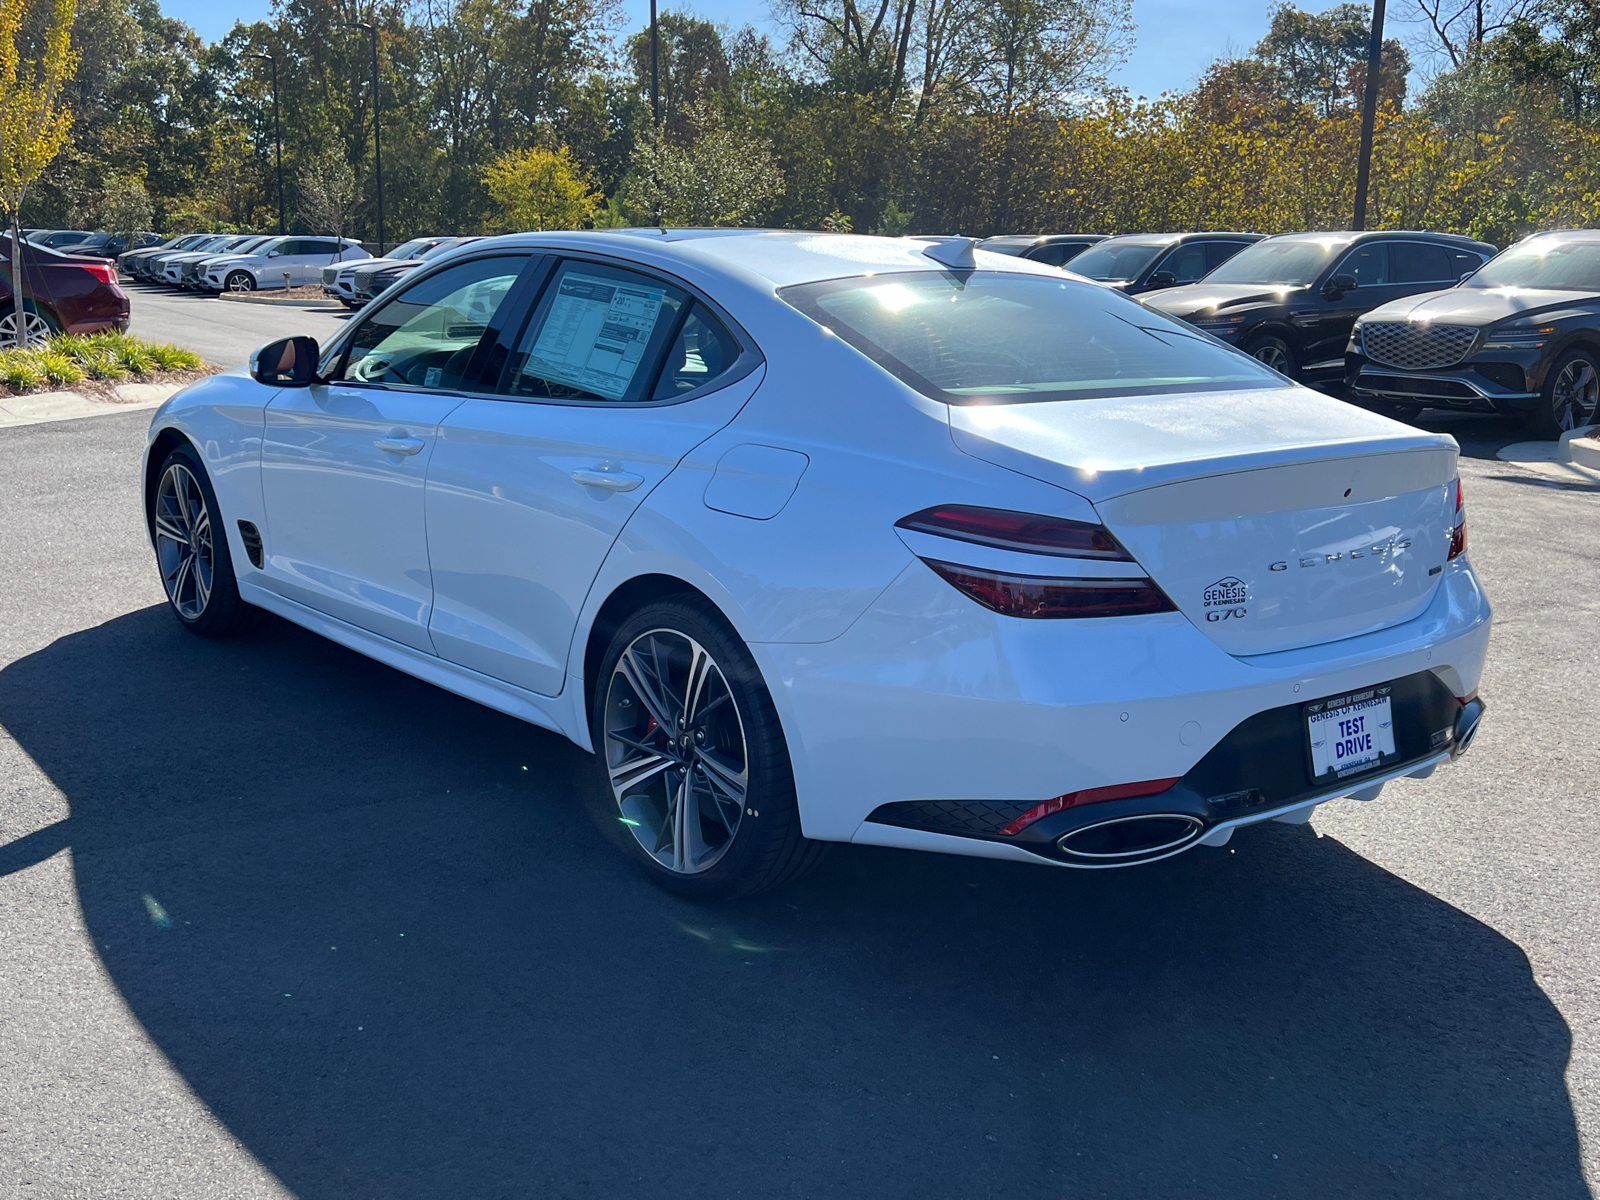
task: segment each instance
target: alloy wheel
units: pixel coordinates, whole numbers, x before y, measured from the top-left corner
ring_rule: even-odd
[[[229,291],[236,292],[249,292],[255,290],[255,283],[252,277],[243,271],[234,273],[227,278],[226,285]]]
[[[1260,347],[1252,353],[1254,357],[1269,367],[1281,373],[1286,373],[1289,368],[1289,357],[1280,346],[1270,344]]]
[[[700,643],[678,631],[658,627],[634,638],[618,658],[609,680],[603,714],[606,764],[620,819],[645,852],[666,869],[688,876],[714,867],[732,845],[745,812],[749,765],[743,720],[720,667]]]
[[[42,347],[50,341],[54,334],[53,328],[47,319],[35,312],[25,311],[25,338],[27,347]],[[0,346],[13,347],[17,346],[16,331],[16,315],[13,308],[0,317]]]
[[[1552,388],[1552,406],[1555,423],[1563,432],[1572,430],[1593,422],[1600,402],[1600,379],[1593,364],[1585,358],[1575,358],[1564,367]]]
[[[172,463],[162,475],[155,504],[155,528],[158,562],[168,598],[181,616],[189,621],[197,620],[205,611],[210,599],[214,580],[214,552],[210,514],[198,480],[192,471],[180,463]]]

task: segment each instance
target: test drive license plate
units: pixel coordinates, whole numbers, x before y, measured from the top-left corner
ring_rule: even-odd
[[[1390,685],[1385,685],[1311,703],[1305,707],[1313,776],[1339,778],[1370,768],[1395,755]]]

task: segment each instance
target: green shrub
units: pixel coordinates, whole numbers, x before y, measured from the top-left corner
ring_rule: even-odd
[[[46,376],[37,363],[33,354],[26,351],[0,351],[0,383],[17,392],[33,390],[42,387],[46,381]]]
[[[51,383],[57,385],[67,385],[79,383],[86,377],[81,365],[73,358],[53,349],[42,350],[35,353],[35,360],[39,368]]]

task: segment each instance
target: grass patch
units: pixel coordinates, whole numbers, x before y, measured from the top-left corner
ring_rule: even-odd
[[[202,370],[204,363],[195,352],[167,343],[154,343],[125,334],[112,332],[85,336],[56,336],[45,347],[24,349],[0,349],[0,385],[14,393],[78,384],[86,379],[109,382],[161,374]]]

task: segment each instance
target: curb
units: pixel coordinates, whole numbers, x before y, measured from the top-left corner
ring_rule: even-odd
[[[1570,431],[1561,436],[1559,444],[1558,459],[1596,469],[1600,469],[1600,442],[1596,436],[1600,431],[1600,427],[1591,425]]]
[[[251,293],[238,293],[222,292],[216,298],[232,302],[260,304],[305,309],[316,311],[343,311],[344,305],[326,300],[308,300],[280,298],[259,297]]]
[[[116,400],[101,399],[71,391],[42,392],[0,398],[0,429],[156,408],[188,383],[153,384],[129,383],[114,387]]]

